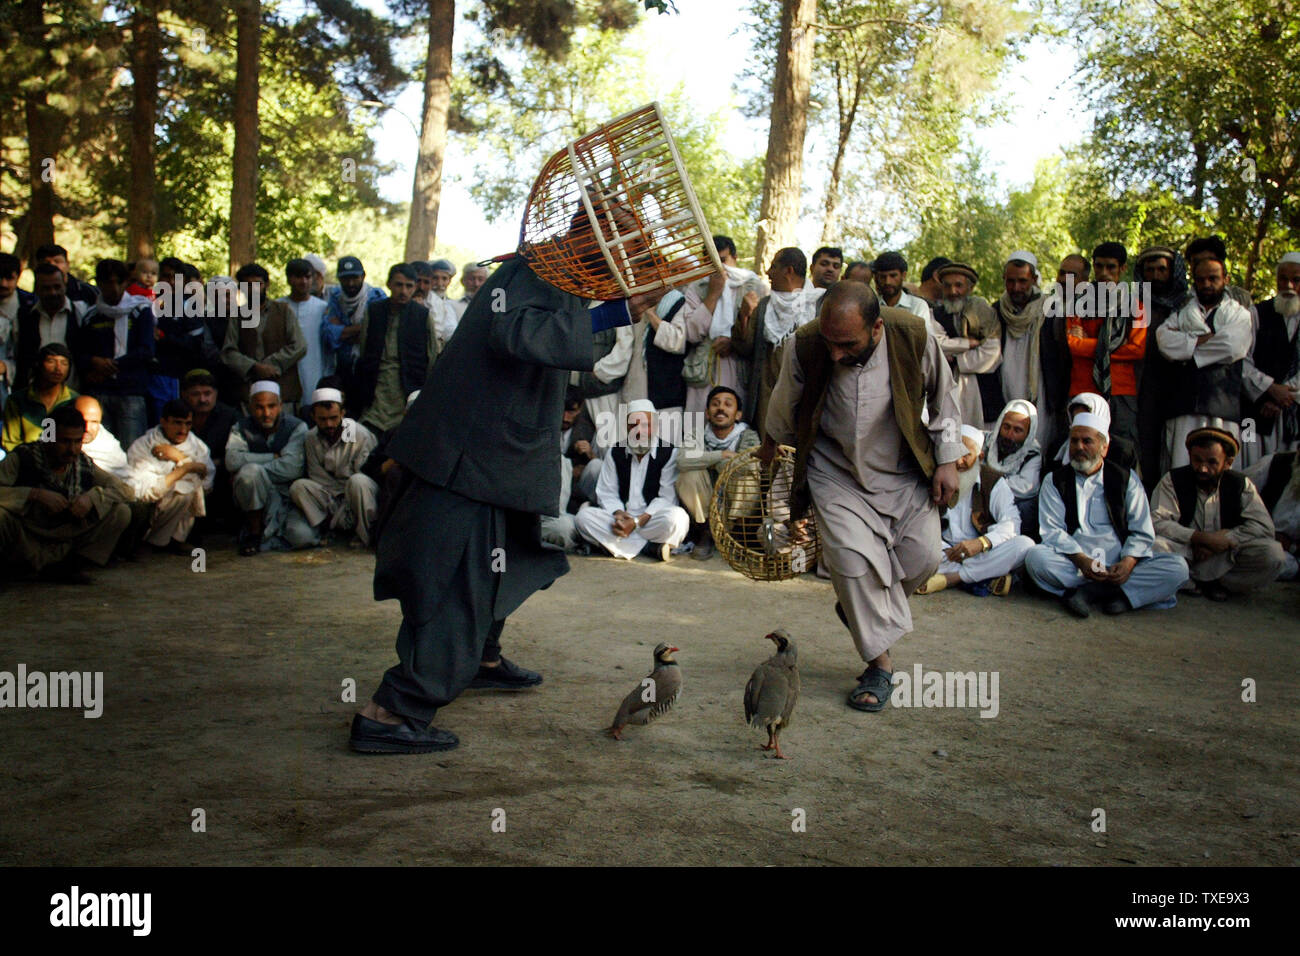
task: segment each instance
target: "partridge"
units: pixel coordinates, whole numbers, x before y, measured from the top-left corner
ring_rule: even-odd
[[[648,724],[671,708],[680,694],[682,683],[681,669],[672,655],[680,649],[665,643],[661,643],[654,648],[653,658],[654,666],[647,678],[642,681],[624,698],[612,723],[608,730],[615,739],[622,740],[622,730],[629,724],[640,725]]]
[[[783,728],[789,725],[800,692],[800,678],[797,666],[797,651],[795,643],[784,630],[779,629],[764,636],[776,643],[776,653],[756,668],[745,688],[744,703],[746,721],[751,727],[768,729],[768,741],[761,749],[774,751],[777,758],[786,759],[779,748],[779,736]]]

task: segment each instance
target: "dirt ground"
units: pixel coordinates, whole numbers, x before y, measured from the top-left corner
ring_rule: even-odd
[[[541,689],[518,694],[470,692],[440,713],[437,723],[461,735],[458,751],[427,756],[361,757],[346,748],[353,705],[340,700],[343,681],[352,677],[363,700],[394,659],[397,604],[370,599],[372,556],[337,548],[243,559],[213,542],[205,574],[192,573],[187,558],[157,556],[97,573],[93,589],[18,582],[0,589],[0,669],[104,671],[105,704],[99,720],[66,710],[0,710],[0,865],[299,864],[835,864],[1294,865],[1300,861],[1296,747],[1300,587],[1279,584],[1249,603],[1216,604],[1188,596],[1173,610],[1075,621],[1053,603],[1022,595],[979,599],[954,591],[912,600],[917,630],[894,648],[897,668],[999,673],[999,714],[984,720],[977,709],[892,708],[878,715],[854,712],[843,701],[862,665],[835,616],[830,584],[811,576],[781,584],[753,584],[721,562],[572,559],[572,571],[510,618],[503,640],[509,657],[546,674]],[[783,743],[791,761],[767,759],[741,716],[741,693],[752,668],[772,650],[762,635],[781,625],[799,641],[803,695]],[[652,646],[662,639],[679,645],[684,697],[665,718],[617,743],[602,735],[622,696],[649,671]],[[1257,703],[1241,700],[1245,677],[1257,685]],[[195,808],[204,810],[206,833],[191,827]],[[1105,832],[1094,831],[1097,808],[1105,811]]]

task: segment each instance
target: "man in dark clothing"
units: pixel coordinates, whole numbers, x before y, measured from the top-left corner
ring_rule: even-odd
[[[377,600],[399,599],[403,617],[396,644],[400,662],[386,673],[378,689],[352,723],[351,744],[356,751],[416,753],[450,749],[459,744],[455,735],[430,726],[435,713],[470,686],[516,689],[540,684],[541,677],[502,658],[499,641],[506,618],[534,591],[547,587],[569,568],[564,554],[541,546],[540,515],[557,513],[561,477],[555,461],[569,370],[590,370],[593,363],[592,321],[582,299],[542,282],[521,257],[500,266],[471,302],[454,337],[427,376],[420,394],[390,439],[386,452],[403,470],[401,487],[393,502],[378,541],[374,589]]]
[[[381,441],[403,419],[408,395],[422,388],[429,370],[438,356],[437,324],[427,306],[414,299],[418,276],[411,264],[398,264],[390,269],[388,280],[391,297],[371,302],[367,309],[358,340],[358,359],[356,365],[356,408],[361,411],[357,417]]]
[[[205,507],[207,514],[201,521],[202,526],[221,526],[229,523],[234,514],[230,474],[225,465],[226,449],[231,431],[239,417],[234,408],[219,401],[216,377],[206,369],[192,369],[181,382],[181,397],[193,413],[192,432],[208,447],[216,469],[213,488],[206,498]]]

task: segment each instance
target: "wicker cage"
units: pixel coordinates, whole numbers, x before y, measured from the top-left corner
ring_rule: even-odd
[[[727,460],[715,484],[710,506],[709,525],[716,546],[731,567],[754,580],[775,581],[791,579],[802,572],[815,570],[821,544],[812,512],[799,522],[791,523],[789,504],[794,472],[794,448],[781,445],[771,465],[765,466],[757,457],[755,448]]]
[[[723,270],[686,171],[657,102],[612,120],[554,155],[541,170],[528,198],[522,223],[518,251],[540,278],[566,291],[591,299],[611,300],[682,283]]]

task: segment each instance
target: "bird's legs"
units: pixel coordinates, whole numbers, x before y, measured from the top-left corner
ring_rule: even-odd
[[[776,759],[790,759],[781,752],[779,745],[779,733],[773,735],[772,739],[773,747],[775,751],[774,755]]]
[[[768,742],[765,744],[760,746],[760,749],[764,751],[770,751],[774,749],[776,745],[774,742],[776,740],[771,727],[769,727],[769,735]]]

